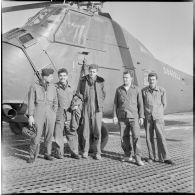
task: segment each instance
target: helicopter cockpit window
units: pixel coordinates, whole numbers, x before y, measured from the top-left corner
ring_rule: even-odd
[[[32,40],[33,38],[31,34],[28,33],[20,37],[19,36],[19,40],[23,43],[22,44],[28,43],[27,42]]]
[[[69,11],[65,17],[64,20],[57,31],[55,35],[55,41],[57,42],[68,43],[76,45],[84,45],[85,43],[88,26],[90,21],[90,17],[89,16],[78,12],[70,11]]]
[[[57,29],[57,27],[63,18],[64,14],[66,9],[61,7],[48,7],[42,10],[37,14],[33,17],[29,19],[29,20],[26,24],[26,26],[34,26],[32,25],[40,26],[42,28],[47,28],[47,30],[56,27]]]

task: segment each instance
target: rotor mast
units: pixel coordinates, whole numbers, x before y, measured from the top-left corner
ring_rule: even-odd
[[[101,8],[103,8],[103,1],[68,1],[64,0],[64,3],[68,4],[72,6],[76,4],[78,9],[81,9],[89,11],[93,13],[101,12]]]

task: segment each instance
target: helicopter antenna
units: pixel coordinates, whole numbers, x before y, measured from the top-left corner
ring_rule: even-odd
[[[103,7],[103,2],[101,1],[88,1],[86,2],[82,2],[81,1],[80,6],[85,6],[86,10],[92,12],[93,13],[100,12],[102,7]]]
[[[57,72],[57,69],[53,62],[49,56],[46,50],[43,50],[50,60],[51,63]]]

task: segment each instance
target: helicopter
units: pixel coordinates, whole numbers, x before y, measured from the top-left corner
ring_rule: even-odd
[[[148,73],[155,71],[159,76],[158,83],[166,89],[168,105],[164,114],[189,111],[192,111],[193,93],[193,77],[168,65],[155,58],[149,50],[139,41],[112,19],[109,13],[105,13],[100,10],[103,5],[103,1],[82,1],[78,2],[70,1],[64,1],[63,3],[55,2],[39,3],[36,7],[46,6],[33,16],[29,18],[22,28],[15,28],[3,34],[2,39],[2,70],[3,96],[2,100],[3,120],[9,123],[12,130],[17,134],[21,133],[21,129],[28,121],[27,109],[29,88],[34,81],[40,78],[41,69],[46,68],[54,68],[54,82],[58,81],[57,70],[63,67],[67,69],[69,73],[69,82],[75,92],[77,90],[78,84],[84,69],[91,64],[98,64],[99,68],[99,73],[105,80],[106,97],[104,105],[104,117],[112,116],[113,105],[116,88],[122,84],[122,75],[125,70],[131,71],[134,76],[134,84],[142,88],[148,85]],[[15,10],[32,9],[37,5],[27,5],[25,6],[17,6],[2,9],[3,13]],[[108,130],[103,123],[102,130],[102,149],[108,140]]]

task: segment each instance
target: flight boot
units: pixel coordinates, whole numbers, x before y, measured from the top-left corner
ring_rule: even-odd
[[[60,151],[60,148],[56,148],[56,151],[55,158],[59,159],[63,159],[63,157],[64,151],[62,151],[64,150]]]
[[[71,158],[78,159],[80,159],[80,156],[78,154],[74,153],[72,153],[71,156]]]
[[[174,165],[175,165],[177,164],[172,161],[173,160],[167,159],[169,160],[164,160],[164,163]]]
[[[101,160],[102,159],[100,154],[96,154],[94,158],[97,160]]]
[[[51,161],[55,160],[54,159],[54,157],[50,156],[52,155],[46,154],[44,155],[44,159]]]
[[[136,155],[135,157],[136,163],[138,166],[143,166],[144,165],[143,161],[142,161],[140,156]]]
[[[84,152],[82,155],[83,158],[87,159],[88,157],[88,152]]]

